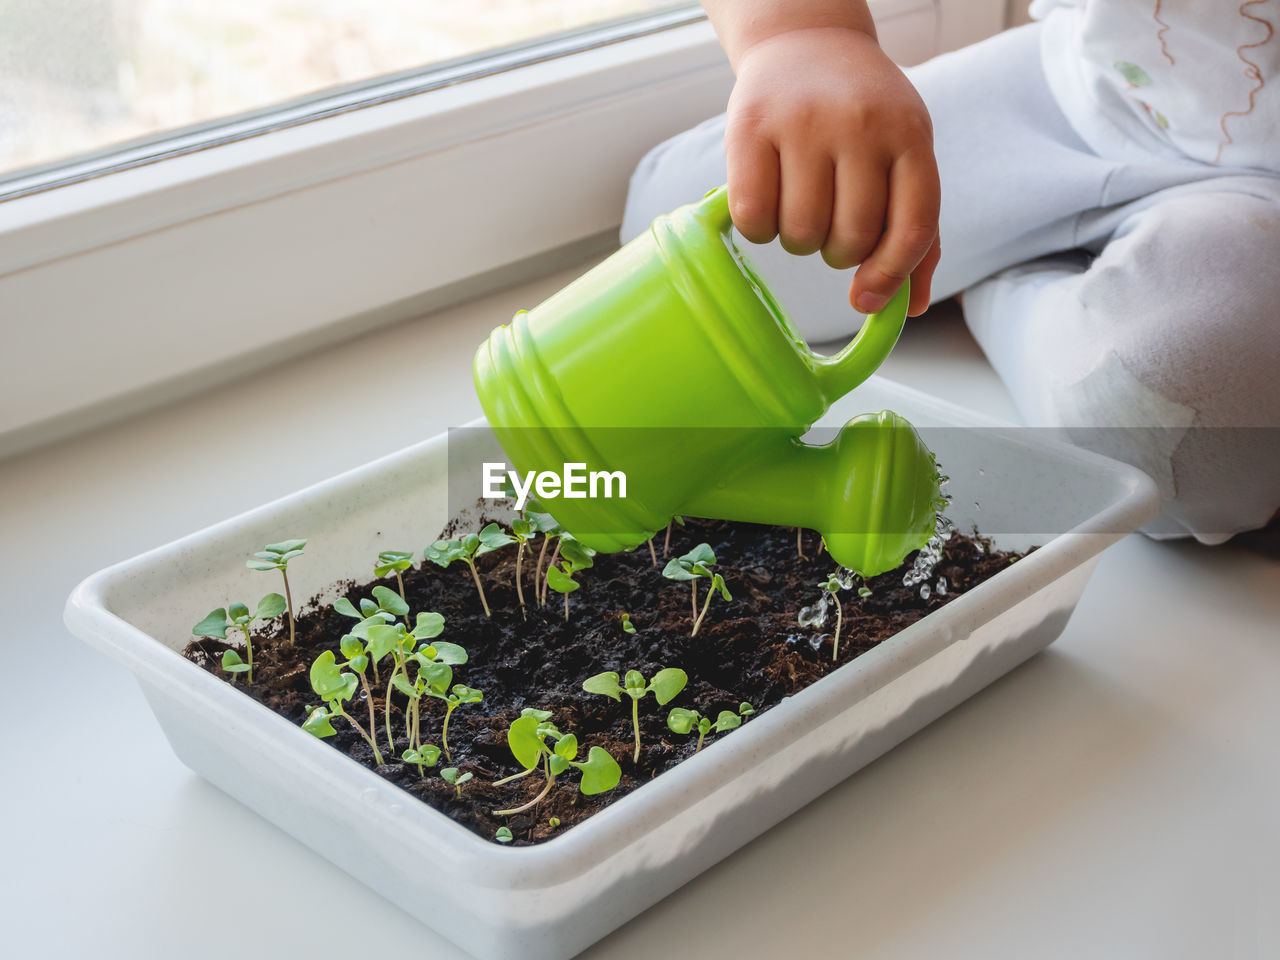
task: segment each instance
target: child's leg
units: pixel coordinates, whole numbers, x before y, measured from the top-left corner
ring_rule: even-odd
[[[965,292],[964,309],[969,326],[1009,389],[1027,424],[1063,427],[1075,443],[1133,463],[1155,478],[1166,498],[1164,513],[1146,531],[1157,536],[1193,534],[1205,542],[1220,542],[1232,534],[1264,525],[1280,506],[1280,278],[1280,180],[1258,177],[1228,177],[1165,191],[1117,213],[1117,229],[1095,259],[1083,254],[1058,255],[1007,270]]]

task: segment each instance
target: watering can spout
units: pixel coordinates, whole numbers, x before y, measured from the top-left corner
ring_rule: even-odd
[[[895,413],[884,411],[877,414],[866,414],[849,421],[832,442],[817,446],[781,436],[769,453],[705,491],[686,507],[689,515],[808,528],[820,531],[833,560],[867,578],[897,567],[910,551],[923,547],[935,530],[936,512],[941,501],[938,472],[934,458],[912,425]]]

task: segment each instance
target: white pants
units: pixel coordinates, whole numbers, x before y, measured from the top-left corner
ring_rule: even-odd
[[[1133,463],[1155,478],[1165,498],[1164,511],[1145,531],[1156,536],[1192,535],[1209,544],[1266,524],[1280,507],[1280,176],[1184,161],[1122,162],[1094,155],[1069,126],[1047,88],[1039,54],[1039,25],[1033,23],[907,70],[931,112],[942,185],[941,258],[933,281],[935,300],[963,291],[966,320],[1028,425],[1062,427],[1075,442]],[[726,179],[723,115],[655,147],[633,174],[621,239],[637,235],[659,214],[696,199]],[[860,320],[847,305],[850,271],[832,271],[817,257],[790,257],[776,243],[751,249],[751,257],[806,337],[815,342],[848,336]]]

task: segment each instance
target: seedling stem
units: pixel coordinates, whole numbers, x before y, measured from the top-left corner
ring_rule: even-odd
[[[246,566],[253,570],[262,571],[279,570],[283,579],[289,626],[289,643],[291,647],[295,644],[296,625],[289,581],[287,574],[287,566],[290,560],[301,554],[307,543],[306,539],[293,539],[267,545],[246,562]]]

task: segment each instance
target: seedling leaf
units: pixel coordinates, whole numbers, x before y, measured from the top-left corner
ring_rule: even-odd
[[[253,616],[257,620],[272,620],[284,612],[284,597],[279,594],[269,594],[257,602],[257,611]]]
[[[669,729],[678,734],[686,735],[691,733],[699,718],[699,714],[684,708],[673,708],[668,715],[667,722]]]
[[[442,663],[454,665],[462,665],[468,663],[468,655],[466,650],[459,645],[448,642],[439,642],[433,644],[437,660]]]
[[[211,612],[191,629],[194,636],[202,636],[213,637],[226,640],[226,630],[229,625],[226,608],[220,607]]]
[[[336,731],[330,721],[330,715],[324,707],[318,706],[311,709],[307,718],[302,725],[303,730],[319,738],[324,738],[336,735]]]
[[[558,593],[564,594],[576,591],[580,585],[570,576],[571,564],[565,563],[564,570],[556,566],[549,567],[547,571],[547,585]]]
[[[734,729],[740,726],[742,722],[741,716],[731,711],[726,710],[719,713],[715,725],[717,732],[723,732]]]
[[[573,764],[582,772],[580,790],[585,795],[594,795],[608,791],[617,786],[621,778],[621,768],[609,752],[598,746],[594,746],[590,748],[587,761]]]
[[[621,701],[622,691],[618,674],[614,672],[604,672],[588,678],[582,685],[585,692],[609,696],[617,701]]]
[[[515,538],[507,533],[496,523],[489,523],[480,532],[477,538],[478,544],[474,552],[476,557],[516,542]]]
[[[688,680],[687,674],[680,668],[665,668],[656,673],[649,684],[649,688],[653,691],[655,698],[660,705],[664,705],[668,703],[684,689]]]
[[[358,681],[355,675],[344,671],[337,664],[333,651],[328,650],[320,654],[310,668],[309,678],[313,690],[326,702],[349,700],[355,691]]]
[[[396,592],[383,585],[377,585],[372,588],[372,593],[380,608],[397,616],[407,615],[409,611],[409,606]]]
[[[525,768],[536,767],[541,755],[541,741],[538,735],[539,720],[532,716],[523,716],[511,723],[508,732],[508,744],[515,759]]]
[[[433,612],[418,613],[413,631],[413,635],[419,640],[426,640],[434,638],[444,631],[445,618],[441,614]],[[465,659],[458,662],[466,662]]]
[[[348,634],[342,637],[340,641],[340,652],[347,660],[351,660],[359,656],[365,652],[365,648],[360,639],[352,635]]]

